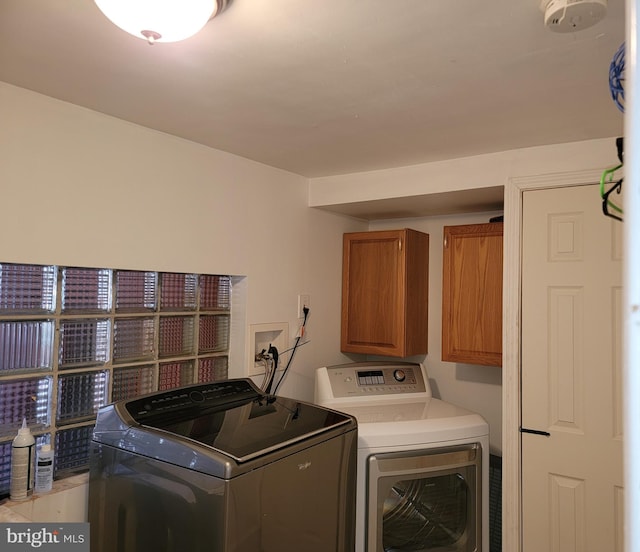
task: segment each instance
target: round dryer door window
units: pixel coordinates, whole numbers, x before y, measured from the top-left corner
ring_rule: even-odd
[[[457,473],[417,479],[400,480],[393,483],[384,501],[382,521],[383,525],[383,547],[385,551],[399,550],[406,551],[419,551],[427,549],[459,550],[467,536],[467,518],[469,506],[469,498],[473,491],[469,487],[467,482],[461,474]]]
[[[389,552],[419,552],[428,551],[473,552],[480,541],[481,522],[480,471],[481,454],[479,444],[460,447],[374,455],[369,458],[369,503],[368,508],[367,549]]]

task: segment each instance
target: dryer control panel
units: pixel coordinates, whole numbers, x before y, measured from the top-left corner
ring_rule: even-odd
[[[327,367],[319,370],[325,372],[329,387],[326,391],[334,398],[363,396],[400,395],[411,393],[430,393],[430,389],[425,379],[421,365],[416,363],[402,363],[370,362],[368,363],[352,363]]]

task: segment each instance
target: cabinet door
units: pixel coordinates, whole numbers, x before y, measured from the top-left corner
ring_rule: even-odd
[[[497,366],[502,365],[502,283],[503,223],[489,223],[470,225],[444,227],[443,289],[442,338],[442,360],[463,363]]]
[[[427,352],[428,250],[428,235],[411,230],[403,230],[350,233],[344,235],[341,351],[346,352],[402,357]],[[413,323],[408,328],[408,321]]]

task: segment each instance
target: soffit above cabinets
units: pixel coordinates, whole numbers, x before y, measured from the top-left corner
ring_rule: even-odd
[[[365,201],[328,205],[318,205],[314,207],[332,212],[364,220],[376,220],[446,215],[464,213],[497,211],[502,210],[504,202],[504,187],[500,186],[489,187],[463,190]]]

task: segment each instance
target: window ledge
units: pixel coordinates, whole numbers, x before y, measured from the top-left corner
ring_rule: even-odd
[[[17,501],[8,499],[0,504],[0,522],[27,522],[31,521],[44,522],[81,522],[87,520],[87,505],[89,472],[58,480],[54,480],[52,491],[42,494],[35,494],[25,500]]]

